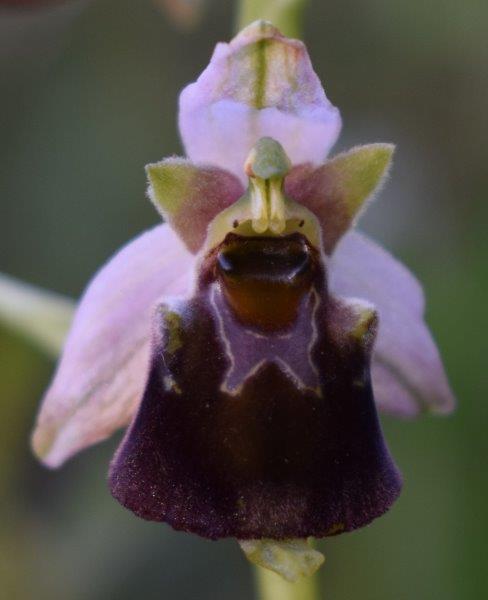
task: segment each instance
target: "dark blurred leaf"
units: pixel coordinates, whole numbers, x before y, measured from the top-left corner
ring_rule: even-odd
[[[0,0],[0,68],[7,69],[13,71],[32,61],[36,64],[42,64],[57,54],[62,47],[67,33],[74,20],[91,0],[50,1],[46,0]]]

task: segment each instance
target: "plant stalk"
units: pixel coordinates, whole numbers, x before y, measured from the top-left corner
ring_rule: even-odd
[[[321,600],[319,592],[318,578],[317,574],[308,577],[302,578],[296,583],[289,583],[280,576],[273,572],[263,568],[255,566],[254,569],[257,591],[257,598],[260,600]]]
[[[256,20],[264,20],[269,21],[287,37],[301,38],[303,34],[304,9],[308,0],[242,0],[238,3],[237,26],[237,32]],[[254,575],[256,583],[258,600],[320,600],[317,574],[309,577],[301,578],[297,583],[289,583],[280,576],[273,572],[258,566],[254,566]]]
[[[262,19],[269,21],[281,31],[285,35],[289,37],[298,38],[302,37],[303,29],[303,16],[304,10],[307,0],[240,0],[238,7],[237,31],[239,31],[254,21]]]

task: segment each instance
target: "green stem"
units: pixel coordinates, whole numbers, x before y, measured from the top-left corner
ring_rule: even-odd
[[[303,29],[303,13],[307,0],[239,0],[238,7],[237,32],[256,20],[265,20],[269,21],[288,37],[301,38]],[[319,600],[319,590],[317,574],[302,578],[297,583],[289,583],[280,576],[270,570],[255,566],[254,572],[259,600]]]
[[[301,578],[297,583],[289,583],[280,576],[271,571],[259,567],[255,567],[255,577],[259,600],[319,600],[319,593],[318,578],[317,574],[309,577]]]
[[[269,21],[279,29],[285,36],[298,38],[302,36],[303,24],[303,13],[307,0],[239,0],[237,29],[240,30],[254,21],[261,19]]]

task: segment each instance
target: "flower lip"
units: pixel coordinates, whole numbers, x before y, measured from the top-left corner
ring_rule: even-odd
[[[374,312],[328,296],[322,261],[317,266],[312,289],[302,297],[296,319],[288,329],[263,330],[264,326],[280,324],[277,316],[292,305],[284,294],[262,296],[238,294],[250,285],[229,289],[215,267],[222,244],[202,258],[200,276],[193,297],[176,304],[163,306],[155,314],[151,366],[141,407],[111,465],[110,482],[113,495],[125,506],[144,519],[167,522],[175,528],[215,539],[229,536],[240,539],[324,537],[363,526],[386,511],[399,494],[402,480],[385,444],[376,415],[369,374],[369,358],[376,328]],[[289,239],[272,237],[271,244],[287,244]],[[251,244],[266,243],[262,240],[251,240]]]

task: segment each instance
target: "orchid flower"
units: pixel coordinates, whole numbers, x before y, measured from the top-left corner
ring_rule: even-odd
[[[260,544],[334,535],[362,527],[388,510],[400,492],[401,478],[383,438],[376,410],[410,418],[425,410],[447,414],[455,404],[434,341],[424,321],[424,300],[420,284],[403,265],[370,239],[354,230],[359,215],[386,178],[393,152],[392,144],[372,143],[326,159],[341,130],[340,112],[327,99],[302,42],[284,37],[268,22],[255,22],[227,44],[218,44],[208,67],[180,95],[179,124],[187,158],[172,157],[147,166],[149,197],[166,221],[129,242],[94,276],[79,305],[56,372],[44,399],[33,436],[34,451],[48,467],[57,467],[74,454],[129,426],[110,466],[110,487],[115,499],[139,516],[212,539],[235,537],[251,558]]]

